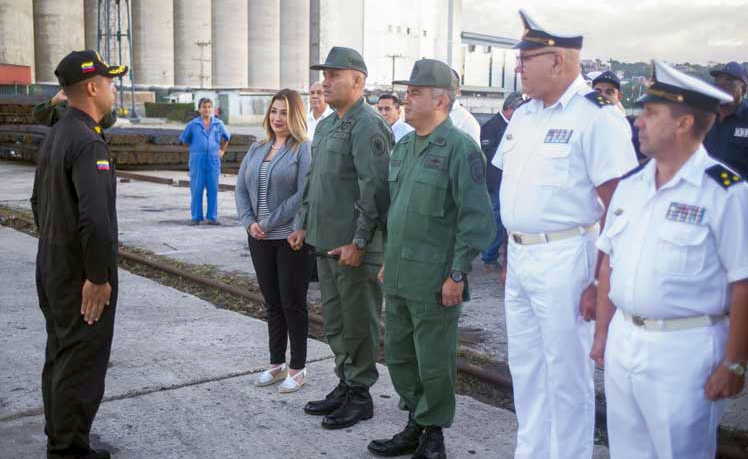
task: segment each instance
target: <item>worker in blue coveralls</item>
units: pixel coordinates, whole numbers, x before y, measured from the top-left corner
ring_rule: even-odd
[[[181,142],[189,145],[189,171],[191,195],[191,225],[197,225],[204,220],[203,213],[203,192],[207,189],[207,224],[218,225],[217,212],[217,199],[219,176],[221,168],[221,159],[225,153],[230,138],[230,134],[221,120],[213,116],[213,104],[210,98],[200,98],[198,105],[199,115],[188,123],[180,137]]]

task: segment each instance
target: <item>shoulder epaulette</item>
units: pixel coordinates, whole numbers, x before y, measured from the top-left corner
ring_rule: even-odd
[[[585,95],[585,98],[592,102],[600,108],[610,105],[613,103],[598,93],[597,91],[592,91]]]
[[[628,178],[632,176],[643,169],[648,163],[651,159],[647,159],[641,163],[637,166],[620,177],[620,181]]]
[[[720,164],[716,164],[706,169],[706,174],[712,178],[721,186],[725,189],[729,188],[731,186],[744,180],[741,176]]]

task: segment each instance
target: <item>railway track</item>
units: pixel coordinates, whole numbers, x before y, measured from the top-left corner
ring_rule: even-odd
[[[226,307],[256,318],[264,319],[263,298],[256,286],[238,284],[229,279],[222,279],[192,265],[168,259],[140,250],[121,246],[119,250],[120,267],[207,300],[219,307]],[[458,392],[471,396],[481,401],[513,411],[512,398],[512,381],[506,364],[492,359],[461,344],[458,353],[457,363],[458,375]],[[741,432],[720,428],[717,459],[748,459],[748,432]],[[36,236],[33,219],[25,212],[0,205],[0,224]],[[605,400],[599,397],[596,406],[596,443],[607,444],[605,408]],[[309,310],[310,336],[324,341],[322,314]],[[237,302],[245,307],[237,307]]]

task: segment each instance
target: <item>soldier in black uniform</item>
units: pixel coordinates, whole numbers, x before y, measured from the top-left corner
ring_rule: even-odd
[[[711,71],[716,86],[734,97],[732,102],[720,105],[717,119],[703,141],[704,146],[707,150],[709,155],[725,163],[744,178],[748,176],[748,100],[744,99],[748,91],[748,72],[743,65],[736,62],[731,62],[722,67]]]
[[[116,91],[112,78],[125,74],[128,67],[106,65],[95,51],[75,51],[62,59],[55,73],[69,100],[69,109],[51,129],[40,150],[31,203],[39,234],[36,277],[40,307],[46,320],[47,340],[45,362],[42,374],[42,389],[46,426],[48,458],[110,458],[109,452],[92,450],[89,443],[89,432],[104,392],[104,383],[112,340],[117,292],[117,220],[115,204],[116,184],[107,146],[99,123],[112,109]]]

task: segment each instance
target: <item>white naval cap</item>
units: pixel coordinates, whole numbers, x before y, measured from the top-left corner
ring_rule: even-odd
[[[653,60],[654,71],[652,81],[645,93],[636,103],[642,105],[649,102],[665,102],[678,103],[711,112],[717,112],[720,104],[732,102],[733,97],[720,89],[695,77],[686,74],[659,60]]]

